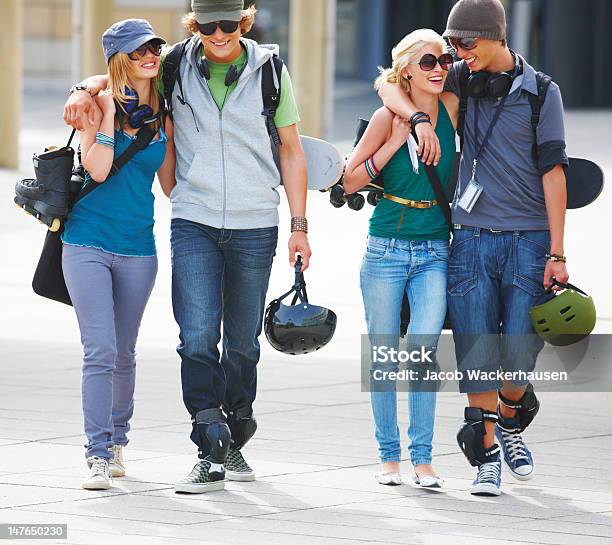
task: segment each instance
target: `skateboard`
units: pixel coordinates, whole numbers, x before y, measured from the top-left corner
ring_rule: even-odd
[[[300,136],[301,143],[306,157],[308,176],[308,190],[314,190],[325,191],[336,184],[342,177],[344,169],[344,160],[336,147],[327,141],[312,137],[306,136]],[[274,159],[280,172],[280,162],[277,149],[273,148]]]
[[[598,165],[586,159],[569,157],[569,165],[565,170],[567,190],[567,209],[576,209],[584,207],[595,201],[603,190],[605,182],[604,173]],[[353,210],[359,210],[364,206],[365,198],[359,193],[366,193],[368,203],[375,206],[382,197],[384,190],[384,180],[382,175],[352,195],[346,195],[342,186],[342,179],[329,189],[331,205],[338,208],[346,204]],[[461,153],[457,152],[455,158],[446,193],[450,203],[453,201],[455,190],[457,183]],[[358,121],[354,146],[359,142],[367,127],[369,121],[361,118]]]
[[[569,165],[565,170],[567,193],[567,209],[576,209],[585,207],[595,201],[599,196],[603,190],[605,179],[602,169],[595,163],[587,159],[570,157],[569,160]],[[447,191],[450,203],[453,199],[457,183],[461,153],[457,151]]]

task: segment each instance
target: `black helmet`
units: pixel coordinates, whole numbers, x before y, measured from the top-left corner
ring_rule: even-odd
[[[306,285],[301,271],[302,263],[301,256],[298,256],[295,267],[295,283],[289,291],[269,304],[265,312],[264,328],[266,336],[271,345],[278,351],[293,355],[305,354],[318,350],[330,341],[335,331],[337,318],[334,312],[326,308],[309,304],[305,287]],[[294,292],[295,293],[290,307],[284,304],[281,301]],[[299,298],[300,303],[296,304]]]

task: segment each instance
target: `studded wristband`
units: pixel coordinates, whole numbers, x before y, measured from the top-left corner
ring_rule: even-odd
[[[305,232],[303,233],[308,233],[308,220],[304,217],[291,217],[291,232],[300,231]]]

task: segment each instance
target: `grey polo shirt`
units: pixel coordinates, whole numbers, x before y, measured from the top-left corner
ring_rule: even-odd
[[[557,165],[568,165],[565,146],[564,115],[560,88],[552,81],[541,110],[537,133],[538,163],[533,160],[532,150],[534,135],[531,123],[531,108],[527,93],[537,95],[536,71],[520,57],[523,69],[521,74],[515,78],[509,95],[484,151],[480,155],[475,178],[483,187],[483,192],[470,214],[455,205],[471,178],[473,160],[476,154],[475,131],[475,108],[479,107],[478,142],[479,147],[500,102],[496,99],[468,99],[464,136],[464,141],[457,187],[452,209],[452,221],[463,225],[502,230],[549,230],[542,181],[542,176]],[[449,72],[444,89],[460,96],[459,76],[463,61],[459,61]]]

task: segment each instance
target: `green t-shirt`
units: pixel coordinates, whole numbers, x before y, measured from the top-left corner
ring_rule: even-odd
[[[244,49],[242,53],[236,60],[231,63],[217,63],[209,61],[210,72],[211,76],[208,85],[214,100],[220,110],[236,87],[238,82],[234,82],[229,88],[225,86],[225,77],[231,65],[236,64],[239,72],[247,61],[247,53]],[[297,104],[294,96],[291,79],[287,69],[285,65],[283,65],[281,77],[281,93],[278,107],[275,116],[275,123],[278,128],[289,126],[298,123],[300,119]]]
[[[406,240],[449,240],[449,229],[440,206],[436,205],[427,209],[411,208],[383,198],[377,204],[370,220],[369,235]],[[414,173],[406,143],[393,155],[382,171],[385,192],[398,197],[413,200],[433,200],[437,197],[422,163],[419,159],[419,173]],[[436,169],[442,184],[447,187],[455,156],[455,133],[449,116],[442,102],[439,100],[439,113],[435,131],[442,149],[441,159]]]

